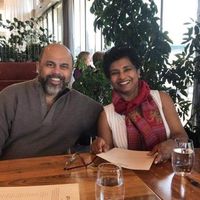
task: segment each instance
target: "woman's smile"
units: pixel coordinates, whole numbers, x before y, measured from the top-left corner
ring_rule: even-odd
[[[130,80],[126,80],[125,81],[121,81],[120,80],[119,85],[126,85],[130,83]]]
[[[122,58],[113,62],[110,68],[110,77],[111,83],[114,89],[126,99],[131,97],[131,98],[137,95],[138,89],[138,82],[140,74],[138,70],[136,68],[127,57],[123,57],[125,58]]]

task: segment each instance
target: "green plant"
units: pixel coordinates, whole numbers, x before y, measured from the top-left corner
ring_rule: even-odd
[[[143,79],[147,80],[152,87],[157,88],[165,83],[163,76],[168,69],[167,65],[169,54],[171,50],[169,42],[171,42],[167,35],[167,32],[162,33],[159,29],[158,20],[155,16],[157,12],[157,7],[153,1],[149,1],[149,4],[145,3],[141,0],[129,0],[125,1],[119,0],[110,0],[112,1],[105,0],[103,1],[99,0],[95,0],[91,8],[91,11],[96,17],[94,24],[95,28],[102,29],[102,32],[105,38],[106,45],[108,46],[112,44],[116,46],[125,46],[123,45],[134,47],[143,62],[143,67],[142,71]]]
[[[200,82],[200,23],[193,20],[190,20],[192,21],[184,24],[186,25],[188,31],[184,34],[183,43],[185,46],[184,51],[180,54],[177,55],[177,60],[173,63],[179,68],[186,69],[188,70],[183,71],[182,69],[182,74],[181,79],[184,75],[184,81],[185,79],[184,85],[191,84],[191,78],[193,82],[194,80],[194,94],[195,98],[193,102],[193,112],[191,116],[190,120],[188,120],[185,126],[188,131],[188,132],[199,133],[200,133],[200,103],[199,98],[200,92],[199,88]]]
[[[76,89],[84,94],[88,95],[89,96],[98,102],[104,105],[106,105],[111,102],[111,86],[109,82],[105,76],[100,62],[99,65],[96,69],[94,69],[90,67],[84,67],[82,66],[81,70],[81,74],[79,78],[74,82],[73,87],[75,89]]]
[[[3,28],[5,32],[9,33],[9,36],[7,38],[4,36],[0,36],[0,47],[1,53],[0,57],[1,61],[34,61],[38,60],[38,57],[42,47],[48,44],[53,41],[53,37],[52,35],[48,35],[48,31],[40,26],[38,20],[33,18],[29,20],[23,21],[21,21],[14,17],[13,21],[7,20],[4,23],[1,19],[0,22],[0,27],[2,27]]]
[[[153,0],[144,1],[140,0],[95,0],[92,5],[91,11],[96,17],[94,23],[95,29],[101,29],[105,39],[106,46],[114,45],[117,46],[127,46],[135,48],[143,64],[141,70],[142,78],[147,81],[152,89],[167,90],[171,95],[176,104],[179,115],[184,119],[188,115],[190,103],[187,99],[187,89],[193,78],[193,71],[187,68],[187,61],[185,66],[181,64],[182,60],[178,59],[169,64],[169,55],[171,51],[170,45],[172,42],[168,36],[168,32],[161,32],[158,23],[158,19],[156,16],[157,12],[157,8]]]

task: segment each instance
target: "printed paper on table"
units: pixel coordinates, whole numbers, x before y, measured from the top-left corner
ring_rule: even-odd
[[[0,187],[0,200],[53,200],[80,200],[79,195],[79,186],[76,182],[75,184],[60,184],[54,185],[34,186],[25,186],[7,187]]]

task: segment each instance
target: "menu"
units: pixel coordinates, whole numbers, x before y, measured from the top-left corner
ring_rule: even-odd
[[[148,151],[137,151],[124,149],[118,148],[114,148],[106,152],[98,154],[96,155],[112,163],[120,165],[120,166],[128,169],[141,170],[149,170],[153,162],[154,158],[154,156],[150,156],[148,155]]]
[[[79,195],[79,186],[76,182],[75,184],[60,184],[54,185],[34,186],[25,186],[7,187],[0,187],[0,200],[80,200]]]

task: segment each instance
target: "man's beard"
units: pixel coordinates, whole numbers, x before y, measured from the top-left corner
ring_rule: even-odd
[[[70,81],[65,80],[65,77],[58,74],[54,74],[52,75],[48,75],[45,77],[43,77],[39,76],[38,78],[43,88],[45,93],[51,96],[55,96],[59,94],[61,92],[67,87],[68,87],[68,82]],[[53,78],[59,78],[60,80],[60,84],[56,85],[51,84],[50,79]]]

